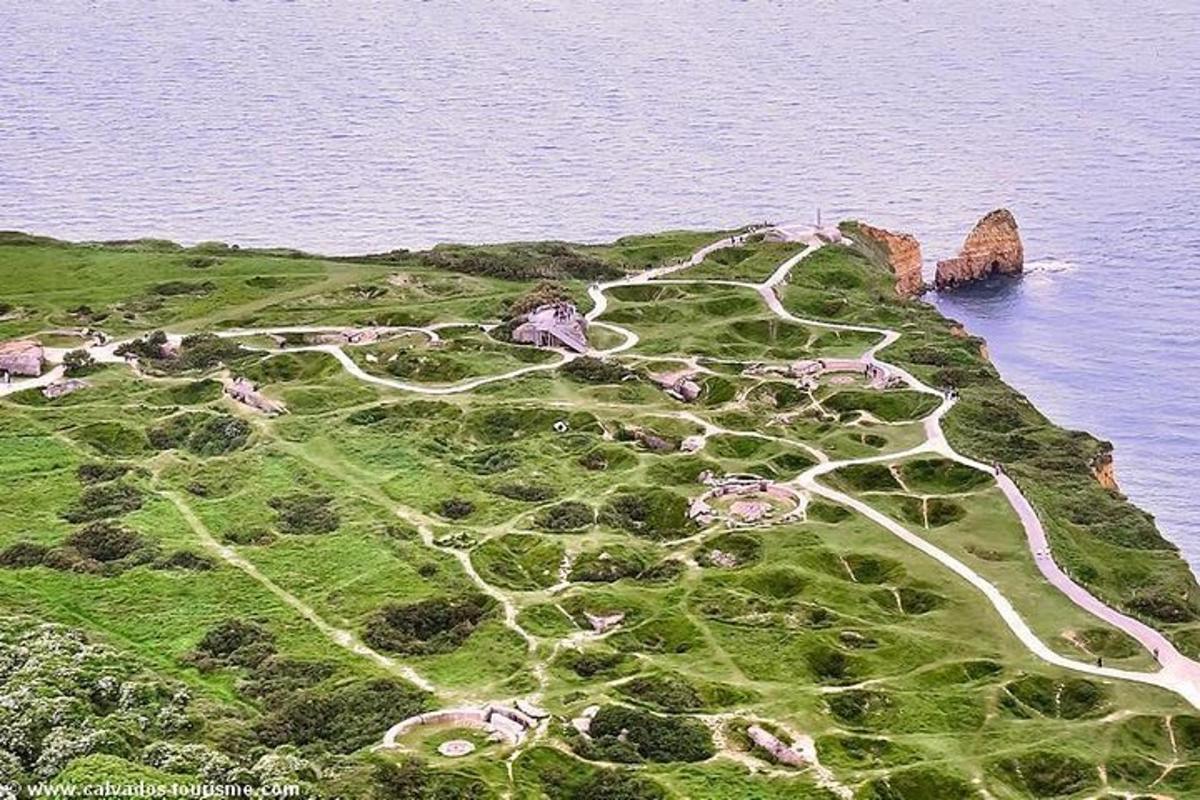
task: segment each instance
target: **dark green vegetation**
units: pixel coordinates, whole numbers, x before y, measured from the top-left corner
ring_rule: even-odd
[[[686,257],[719,234],[673,233],[592,246],[535,243],[344,259],[151,242],[78,246],[11,235],[0,237],[0,274],[6,288],[0,339],[87,324],[128,339],[146,377],[117,364],[88,372],[89,390],[50,403],[33,391],[0,398],[0,610],[27,618],[0,623],[0,726],[25,738],[0,738],[0,783],[108,778],[124,782],[297,781],[311,797],[621,800],[834,798],[809,769],[751,773],[720,744],[763,766],[766,760],[729,731],[756,719],[781,736],[812,735],[825,768],[859,800],[1136,796],[1148,790],[1180,799],[1200,792],[1200,719],[1173,694],[1054,669],[1029,654],[972,587],[847,507],[812,498],[804,520],[741,531],[695,525],[686,514],[705,474],[751,473],[788,481],[818,461],[806,444],[835,459],[879,457],[881,462],[832,472],[823,480],[897,518],[1001,587],[1049,645],[1073,657],[1144,670],[1148,656],[1044,585],[988,475],[933,458],[890,459],[921,441],[920,420],[936,398],[900,390],[872,391],[856,378],[808,392],[780,376],[743,375],[748,364],[860,353],[879,337],[779,322],[750,288],[646,284],[613,290],[609,316],[643,337],[636,349],[455,394],[423,396],[357,381],[325,352],[253,352],[262,339],[204,335],[230,327],[498,322],[549,297],[586,303],[589,281]],[[1147,519],[1093,481],[1087,465],[1103,446],[1053,427],[1001,383],[971,341],[926,307],[894,298],[890,276],[867,255],[826,247],[799,264],[781,296],[795,314],[898,328],[905,336],[881,355],[963,395],[946,424],[956,445],[983,460],[1003,460],[1037,505],[1076,574],[1127,608],[1162,619],[1188,645],[1195,589]],[[377,375],[435,384],[551,362],[473,327],[441,328],[442,346],[417,333],[343,351]],[[449,762],[435,746],[461,730],[426,730],[395,751],[371,752],[387,729],[409,714],[482,700],[533,696],[552,713],[545,735],[515,753],[480,736],[475,755]],[[799,248],[751,241],[679,274],[760,280]],[[289,414],[268,419],[224,398],[220,378],[242,374],[288,404]],[[701,397],[685,407],[646,378],[698,357]],[[729,429],[690,454],[680,445],[703,430],[695,418]],[[589,740],[566,723],[598,705]],[[162,347],[187,333],[177,356]]]

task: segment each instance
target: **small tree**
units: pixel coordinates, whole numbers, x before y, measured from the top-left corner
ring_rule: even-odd
[[[69,376],[76,376],[86,374],[94,369],[96,365],[95,359],[85,350],[81,349],[76,349],[65,354],[63,358],[63,364],[65,369],[65,373]]]

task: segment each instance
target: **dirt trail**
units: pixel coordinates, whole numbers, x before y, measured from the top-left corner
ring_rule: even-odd
[[[329,624],[310,606],[278,585],[232,548],[221,544],[211,533],[182,497],[173,492],[167,491],[160,493],[169,499],[198,537],[203,545],[227,563],[245,573],[302,616],[338,646],[356,655],[368,658],[386,670],[407,680],[427,691],[434,692],[436,687],[412,668],[378,652],[368,646],[351,632]]]

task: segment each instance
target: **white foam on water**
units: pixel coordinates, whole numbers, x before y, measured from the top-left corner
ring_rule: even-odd
[[[1069,273],[1076,271],[1079,267],[1073,262],[1052,258],[1046,258],[1037,260],[1026,264],[1024,271],[1028,274],[1039,274]]]

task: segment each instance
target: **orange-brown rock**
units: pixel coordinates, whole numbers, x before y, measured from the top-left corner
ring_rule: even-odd
[[[1090,467],[1093,475],[1101,486],[1111,491],[1120,491],[1116,480],[1113,454],[1111,450],[1104,450],[1091,459]]]
[[[978,222],[968,235],[957,257],[937,262],[934,286],[939,290],[949,289],[996,274],[1015,275],[1023,272],[1024,254],[1017,224],[1012,214],[1006,209],[999,209],[989,213]]]
[[[922,273],[923,261],[918,240],[910,234],[894,232],[859,222],[856,227],[859,233],[882,252],[890,269],[896,277],[896,292],[902,296],[915,296],[920,294],[925,286]]]

